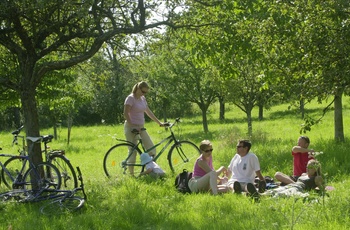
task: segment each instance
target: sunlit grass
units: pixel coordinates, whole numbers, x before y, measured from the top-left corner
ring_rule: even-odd
[[[184,195],[174,191],[174,176],[170,175],[167,179],[156,181],[146,178],[139,179],[129,178],[123,180],[107,179],[104,174],[102,164],[104,154],[116,142],[115,138],[124,138],[123,125],[83,127],[73,127],[69,146],[67,143],[67,129],[62,127],[59,131],[59,139],[49,145],[55,149],[65,149],[67,156],[74,166],[81,166],[88,198],[85,208],[79,212],[55,217],[44,217],[39,212],[40,203],[32,204],[23,204],[13,203],[0,205],[0,229],[8,229],[9,225],[14,229],[179,229],[349,229],[349,202],[348,189],[350,185],[348,164],[349,160],[348,148],[350,149],[348,128],[350,121],[349,98],[344,98],[344,129],[347,143],[337,143],[333,141],[333,111],[329,112],[320,123],[312,128],[311,132],[307,133],[311,140],[310,148],[325,152],[319,157],[329,184],[336,188],[330,192],[324,203],[322,197],[314,196],[319,199],[305,202],[300,199],[278,199],[262,198],[258,204],[246,197],[227,194],[215,197],[208,194]],[[258,111],[254,110],[252,150],[259,157],[263,175],[273,176],[276,171],[291,173],[292,169],[291,149],[299,137],[300,126],[303,122],[296,110],[288,110],[288,105],[278,105],[265,112],[264,120],[258,122],[257,115]],[[236,107],[230,106],[225,116],[227,120],[223,122],[218,120],[218,106],[214,105],[208,113],[209,133],[204,133],[200,116],[183,118],[179,128],[174,131],[182,139],[188,139],[197,144],[205,138],[213,142],[214,167],[227,166],[235,153],[235,146],[238,138],[247,138],[247,127],[244,114]],[[3,149],[2,152],[16,153],[16,148],[11,146],[12,137],[10,132],[1,132],[0,145]],[[152,122],[147,124],[147,128],[155,143],[169,134]],[[311,116],[318,117],[325,105],[314,103],[306,106]],[[162,166],[167,164],[165,154],[158,163]],[[52,130],[42,130],[42,135],[52,133]]]

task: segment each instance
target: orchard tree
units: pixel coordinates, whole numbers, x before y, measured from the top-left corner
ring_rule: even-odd
[[[250,1],[221,1],[218,5],[209,9],[193,8],[189,8],[189,15],[209,26],[196,28],[196,33],[188,34],[186,47],[193,56],[197,66],[214,68],[219,73],[210,77],[217,82],[214,86],[216,89],[218,97],[225,95],[224,101],[233,103],[247,115],[247,131],[248,135],[252,135],[252,111],[255,106],[262,108],[267,105],[272,95],[271,91],[266,85],[269,67],[261,42],[264,42],[261,35],[262,28],[260,22],[269,16],[266,13],[267,8],[263,1],[257,0]]]
[[[183,40],[194,34],[190,31],[181,30],[169,37],[169,34],[165,34],[162,41],[152,44],[156,47],[153,51],[154,55],[153,61],[157,62],[156,68],[162,70],[157,74],[155,73],[159,82],[164,80],[167,82],[164,88],[167,89],[168,98],[171,94],[176,95],[177,99],[176,100],[185,105],[189,102],[193,103],[199,107],[202,116],[203,132],[209,132],[207,113],[210,106],[216,99],[218,95],[214,87],[214,76],[218,72],[212,67],[205,67],[197,65],[194,56],[185,48],[186,44]],[[192,42],[195,42],[195,37],[192,37]]]
[[[334,139],[340,141],[344,141],[343,121],[342,110],[342,97],[350,85],[350,78],[348,77],[350,70],[350,61],[349,57],[350,49],[350,45],[348,41],[350,34],[350,23],[349,19],[350,5],[349,1],[344,0],[315,1],[296,1],[292,2],[288,1],[275,2],[271,5],[269,22],[271,22],[269,26],[270,35],[274,34],[273,45],[281,68],[290,69],[293,75],[274,79],[276,83],[288,86],[286,83],[300,81],[304,83],[300,86],[303,90],[300,100],[310,100],[317,98],[320,102],[331,96],[334,102]],[[309,131],[312,125],[317,123],[320,119],[315,120],[306,115],[304,132]],[[329,104],[325,109],[330,108]]]
[[[91,58],[101,47],[107,41],[116,36],[134,34],[163,25],[173,26],[175,22],[171,20],[177,5],[182,2],[166,1],[146,1],[142,0],[134,1],[90,0],[82,1],[60,0],[2,0],[0,4],[0,40],[1,50],[7,52],[5,59],[9,65],[15,66],[12,75],[0,74],[0,84],[2,88],[15,91],[19,95],[23,111],[26,136],[40,136],[40,131],[36,95],[36,91],[47,74],[55,70],[65,69],[74,66]],[[40,145],[36,145],[33,157],[35,163],[42,161]],[[155,17],[156,12],[166,12]]]

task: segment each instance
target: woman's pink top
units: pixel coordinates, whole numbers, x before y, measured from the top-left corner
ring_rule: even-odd
[[[146,111],[147,107],[147,102],[145,97],[143,96],[141,96],[138,100],[133,94],[129,94],[125,100],[124,105],[129,105],[131,106],[129,115],[130,117],[131,123],[137,125],[144,125],[145,121],[144,116],[144,112]]]
[[[202,155],[200,155],[197,159],[195,164],[194,166],[193,175],[191,176],[196,177],[201,177],[208,173],[206,172],[198,165],[198,161],[202,159]],[[214,169],[212,163],[212,156],[210,156],[209,160],[208,165],[213,171]]]

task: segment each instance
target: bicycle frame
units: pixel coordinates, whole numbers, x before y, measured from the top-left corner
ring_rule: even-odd
[[[132,148],[130,152],[129,150],[129,154],[123,163],[122,167],[131,166],[142,166],[144,165],[133,163],[127,163],[129,159],[133,154],[136,149],[138,148],[144,152],[148,152],[156,148],[161,145],[165,142],[167,141],[167,142],[158,153],[154,156],[153,161],[155,161],[156,163],[157,160],[163,153],[168,147],[168,146],[174,142],[175,145],[177,141],[177,140],[172,130],[172,127],[180,120],[177,120],[172,124],[167,127],[170,129],[171,134],[167,137],[163,139],[159,142],[150,148],[146,150],[143,144],[142,139],[141,137],[137,137],[139,143],[135,144],[133,142],[121,139],[116,139],[119,141],[127,143],[134,145],[133,150]],[[138,132],[135,136],[140,135]],[[139,148],[140,144],[142,148],[141,149]],[[141,132],[145,130],[147,130],[145,129],[143,130],[141,130]]]
[[[176,138],[175,133],[172,128],[176,123],[180,122],[180,118],[176,118],[175,123],[169,123],[165,126],[170,129],[170,133],[164,138],[148,149],[146,149],[141,138],[143,129],[139,130],[135,129],[131,131],[134,136],[133,140],[117,139],[118,143],[109,148],[104,157],[103,162],[103,166],[105,173],[108,177],[115,176],[119,177],[126,173],[128,168],[132,176],[136,172],[142,175],[146,167],[141,161],[140,155],[145,153],[154,154],[152,161],[159,161],[160,164],[163,164],[163,160],[168,162],[169,167],[165,166],[163,167],[164,171],[173,172],[173,173],[179,170],[179,168],[185,167],[184,164],[188,163],[192,164],[194,160],[198,158],[200,152],[197,146],[192,142],[188,140],[180,140]],[[162,154],[167,150],[166,159],[159,159]],[[155,153],[154,148],[159,148]],[[134,167],[134,166],[138,167],[135,172]]]
[[[158,143],[156,144],[152,147],[148,149],[145,149],[143,145],[141,140],[135,145],[135,144],[129,141],[124,140],[120,140],[120,141],[128,143],[134,145],[134,147],[130,152],[124,163],[126,164],[122,166],[142,166],[144,165],[133,163],[126,163],[133,154],[133,152],[137,149],[135,148],[140,148],[137,146],[141,145],[142,147],[143,152],[148,152],[154,149],[165,142],[166,141],[168,141],[162,148],[159,152],[159,153],[154,156],[153,161],[155,161],[156,163],[157,160],[168,147],[174,140],[172,136],[171,135],[169,136]]]

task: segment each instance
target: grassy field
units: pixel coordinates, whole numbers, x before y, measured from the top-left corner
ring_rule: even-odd
[[[350,123],[350,98],[344,99],[344,126],[346,143],[334,143],[333,112],[329,112],[320,124],[312,128],[311,132],[307,133],[311,140],[310,148],[325,152],[319,157],[328,183],[336,188],[323,198],[311,193],[310,200],[291,198],[276,199],[264,197],[258,203],[246,197],[229,194],[214,196],[207,194],[184,195],[177,192],[173,185],[175,175],[168,175],[168,179],[156,181],[146,178],[127,178],[121,181],[106,178],[103,171],[102,162],[105,152],[116,142],[115,138],[124,138],[123,125],[84,127],[73,127],[70,146],[66,145],[67,130],[63,128],[59,130],[59,140],[52,142],[50,147],[65,149],[68,157],[75,166],[80,166],[83,173],[88,200],[84,208],[78,212],[61,216],[47,217],[39,213],[40,203],[30,204],[12,203],[0,205],[0,229],[109,229],[339,229],[349,229],[350,199],[348,194],[350,183],[348,176],[350,171],[348,150],[350,147],[348,127]],[[288,105],[279,105],[265,112],[265,118],[262,122],[255,119],[253,123],[252,150],[259,158],[263,175],[273,176],[276,171],[282,171],[289,174],[292,172],[292,162],[291,149],[296,143],[302,121],[299,114],[294,110],[288,110]],[[197,144],[204,139],[212,140],[214,149],[214,164],[216,168],[222,165],[227,166],[235,153],[235,146],[239,138],[246,138],[247,127],[244,114],[235,107],[228,106],[225,123],[218,121],[218,106],[212,106],[208,114],[210,133],[203,133],[201,117],[183,118],[179,129],[174,129],[180,138],[191,140]],[[0,132],[0,145],[5,153],[15,153],[15,147],[11,147],[12,135],[8,132]],[[160,128],[154,123],[148,123],[147,127],[154,141],[159,141],[169,134],[164,129]],[[315,103],[306,106],[309,113],[315,116],[320,115],[324,106]],[[168,163],[163,155],[158,163],[162,166]],[[52,133],[52,130],[42,130],[42,135]],[[256,110],[253,117],[257,117]],[[1,185],[1,190],[6,189]]]

